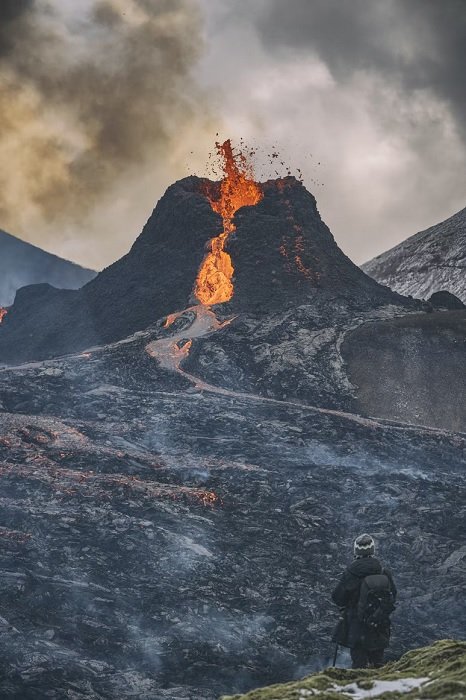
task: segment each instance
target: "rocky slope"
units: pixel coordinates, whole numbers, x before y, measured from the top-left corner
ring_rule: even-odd
[[[345,671],[331,668],[321,673],[313,675],[296,682],[255,691],[242,695],[231,696],[223,700],[298,700],[309,697],[317,697],[321,700],[343,700],[348,697],[357,700],[365,698],[383,697],[392,700],[431,698],[442,700],[462,700],[466,695],[466,642],[441,641],[429,647],[409,652],[398,661],[381,669],[365,671]]]
[[[54,287],[68,289],[78,289],[95,277],[96,273],[55,256],[0,230],[0,306],[6,307],[12,304],[18,289],[27,285],[46,283]]]
[[[394,318],[370,321],[360,325],[345,336],[341,348],[349,380],[355,389],[354,410],[364,414],[380,416],[409,423],[414,423],[461,431],[466,431],[466,374],[464,370],[466,358],[466,312],[462,310],[436,313],[410,314]]]
[[[353,414],[202,383],[191,375],[172,371],[156,357],[167,337],[185,332],[157,326],[119,343],[65,358],[0,370],[0,479],[2,487],[0,525],[0,577],[2,584],[0,643],[0,696],[10,698],[156,698],[212,700],[220,695],[289,679],[327,663],[332,651],[330,636],[338,615],[329,601],[329,591],[349,559],[352,537],[362,529],[374,533],[382,556],[394,570],[401,598],[394,622],[392,656],[440,637],[460,637],[466,626],[463,590],[465,568],[465,435],[366,418]]]
[[[330,589],[348,561],[353,537],[364,529],[375,534],[381,554],[394,571],[401,597],[394,621],[393,656],[441,637],[459,637],[466,627],[464,599],[465,549],[465,458],[464,409],[458,372],[465,347],[460,342],[466,311],[434,311],[376,284],[341,253],[318,215],[314,198],[292,178],[263,184],[263,199],[254,207],[239,209],[227,247],[236,268],[232,300],[210,308],[194,302],[191,289],[208,240],[222,229],[197,177],[170,187],[128,255],[76,293],[43,286],[22,289],[0,329],[0,356],[17,364],[0,366],[0,581],[0,697],[37,700],[43,698],[213,700],[219,696],[293,678],[328,664],[331,632],[338,616],[329,601]],[[440,387],[448,391],[451,408],[434,412],[412,387]],[[385,403],[370,391],[370,383],[393,388]],[[444,366],[438,378],[424,375],[440,356]],[[404,382],[411,371],[418,380],[406,390]],[[36,359],[61,351],[69,353],[59,359]]]
[[[402,294],[427,299],[436,291],[447,290],[466,302],[466,207],[448,219],[414,235],[393,248],[361,266],[364,271],[379,282]]]
[[[466,362],[466,311],[419,312],[391,304],[373,308],[339,299],[328,300],[320,305],[316,299],[261,319],[243,313],[220,332],[195,339],[183,367],[208,382],[270,397],[307,402],[323,407],[349,411],[421,425],[466,431],[465,380],[464,366]]]

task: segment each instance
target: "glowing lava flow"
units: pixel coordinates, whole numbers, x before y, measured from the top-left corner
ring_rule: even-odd
[[[233,318],[220,323],[210,306],[228,301],[232,298],[234,290],[232,279],[234,270],[230,255],[224,249],[228,238],[235,229],[233,218],[239,208],[256,204],[262,199],[263,194],[259,185],[254,181],[252,169],[243,153],[234,153],[230,139],[221,144],[217,143],[216,147],[223,166],[224,176],[219,184],[209,183],[205,185],[204,193],[210,202],[212,209],[222,217],[223,225],[223,233],[209,241],[209,250],[200,267],[194,287],[194,294],[199,304],[188,309],[168,315],[164,323],[164,328],[169,328],[181,317],[191,321],[188,329],[183,323],[183,330],[174,332],[170,337],[153,341],[146,346],[146,352],[157,361],[161,367],[177,372],[185,377],[198,389],[216,390],[200,379],[191,375],[182,369],[182,362],[189,354],[193,339],[219,330],[229,324]]]
[[[230,323],[232,319],[220,323],[214,314],[209,308],[199,305],[171,315],[167,317],[164,327],[169,327],[176,319],[188,314],[192,314],[193,318],[189,327],[175,333],[169,337],[153,341],[146,346],[146,352],[152,357],[158,361],[161,367],[180,373],[199,388],[204,388],[202,381],[184,371],[181,367],[182,361],[188,356],[192,343],[192,339],[201,337],[224,327]]]
[[[6,309],[2,307],[0,307],[0,324],[1,324],[6,314],[8,313]]]
[[[211,188],[207,187],[205,193],[209,200],[214,211],[221,215],[223,222],[223,232],[218,236],[212,239],[209,244],[210,250],[201,264],[196,281],[194,293],[200,303],[206,306],[226,302],[232,298],[234,290],[232,279],[234,270],[230,255],[225,252],[225,245],[228,238],[235,229],[233,219],[236,212],[240,207],[257,204],[263,197],[262,191],[252,176],[252,169],[242,153],[237,154],[233,153],[231,141],[227,140],[222,144],[216,143],[217,150],[222,160],[225,175],[220,184],[220,196],[215,199],[212,195]]]

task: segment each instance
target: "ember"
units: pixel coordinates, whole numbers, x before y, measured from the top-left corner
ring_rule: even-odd
[[[295,220],[292,211],[291,203],[289,199],[286,195],[285,181],[281,180],[279,188],[283,195],[283,202],[287,210],[287,214],[286,218],[295,233],[295,237],[291,244],[292,250],[289,247],[290,243],[283,238],[279,249],[281,254],[287,261],[285,269],[289,272],[292,272],[294,262],[294,268],[305,278],[318,283],[318,279],[319,275],[306,266],[303,261],[303,255],[305,251],[304,244],[304,237],[302,227]]]
[[[237,154],[233,152],[231,141],[227,140],[222,144],[216,143],[217,151],[222,160],[224,175],[220,185],[220,195],[218,199],[214,199],[209,187],[205,193],[210,201],[213,210],[222,216],[223,224],[223,232],[218,236],[210,241],[210,251],[205,258],[198,273],[195,286],[195,295],[201,304],[210,305],[225,302],[232,298],[234,290],[232,279],[234,270],[230,255],[224,249],[228,238],[235,229],[233,219],[236,212],[240,207],[257,204],[263,197],[260,187],[253,179],[252,167],[248,163],[246,157],[241,153]]]
[[[212,491],[200,490],[192,494],[205,506],[208,507],[213,507],[217,505],[222,505],[222,500]]]
[[[22,478],[46,485],[56,494],[62,496],[84,496],[110,500],[120,496],[127,497],[128,493],[139,494],[142,498],[177,501],[186,504],[200,504],[205,507],[213,508],[222,505],[221,499],[212,491],[187,486],[169,485],[143,479],[138,476],[119,473],[107,474],[101,474],[91,470],[80,470],[62,467],[45,456],[36,454],[20,466],[0,461],[0,477],[13,478]],[[5,528],[0,528],[0,537],[6,537],[10,536]]]

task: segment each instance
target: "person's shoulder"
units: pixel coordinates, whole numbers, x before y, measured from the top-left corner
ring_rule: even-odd
[[[344,576],[346,580],[352,580],[361,578],[361,570],[360,564],[358,560],[355,560],[349,564],[344,572]]]
[[[352,575],[361,578],[376,574],[380,574],[383,570],[383,565],[378,558],[371,556],[356,558],[348,568]]]
[[[385,564],[385,562],[380,562],[381,566],[383,571],[387,576],[392,577],[392,571],[390,567]]]

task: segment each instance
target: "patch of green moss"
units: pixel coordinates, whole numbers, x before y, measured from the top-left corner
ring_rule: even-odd
[[[431,678],[428,683],[407,693],[390,691],[378,696],[378,700],[466,700],[466,642],[450,640],[442,640],[430,646],[408,652],[400,660],[390,663],[379,669],[350,670],[330,668],[320,673],[309,676],[301,680],[254,690],[244,695],[226,696],[222,700],[305,700],[313,698],[313,694],[305,691],[319,691],[314,697],[319,700],[342,700],[349,697],[335,690],[335,686],[344,686],[355,682],[363,689],[368,689],[376,681],[391,681],[406,678]]]

